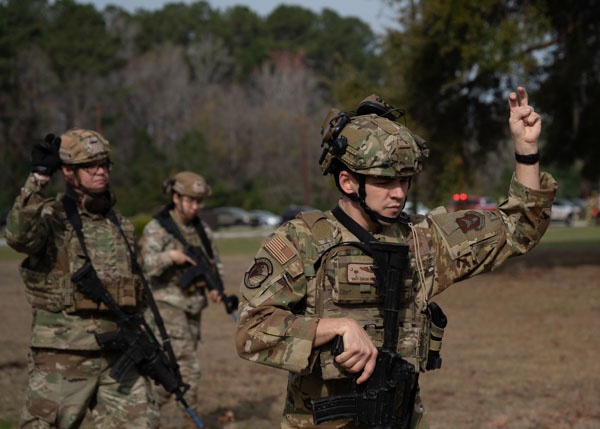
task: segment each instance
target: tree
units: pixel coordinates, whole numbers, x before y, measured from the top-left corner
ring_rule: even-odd
[[[560,2],[553,0],[541,0],[539,5],[550,18],[552,39],[556,41],[554,48],[546,53],[549,58],[538,72],[546,78],[542,83],[536,97],[539,108],[549,120],[544,126],[547,145],[543,154],[544,161],[550,161],[565,169],[575,164],[579,165],[582,177],[598,186],[600,179],[600,146],[598,142],[597,122],[600,115],[600,75],[599,71],[600,63],[600,4],[593,0],[586,0],[575,2]]]
[[[498,0],[470,0],[464,1],[424,0],[420,2],[397,1],[392,3],[400,5],[402,30],[388,32],[383,55],[387,63],[386,83],[391,90],[391,104],[406,108],[408,125],[428,140],[431,153],[426,169],[435,173],[438,186],[423,190],[434,203],[445,203],[448,195],[457,190],[476,190],[475,173],[488,157],[506,137],[506,102],[507,92],[528,77],[528,73],[536,62],[534,52],[547,47],[547,22],[530,3],[505,2]]]

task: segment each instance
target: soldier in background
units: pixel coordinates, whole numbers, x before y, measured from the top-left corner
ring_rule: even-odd
[[[534,248],[548,227],[556,183],[550,175],[539,171],[538,139],[541,131],[541,119],[529,105],[525,88],[518,87],[518,93],[509,94],[510,119],[509,124],[514,141],[516,165],[506,201],[495,211],[461,211],[450,213],[441,207],[424,216],[409,217],[402,212],[412,178],[421,170],[428,152],[422,140],[396,121],[401,115],[376,95],[363,100],[356,112],[331,111],[322,127],[324,150],[320,163],[324,174],[332,174],[341,195],[337,207],[329,212],[308,212],[285,224],[264,240],[241,284],[242,299],[236,341],[238,353],[242,358],[290,371],[281,428],[366,428],[371,427],[358,419],[328,421],[317,426],[313,418],[311,400],[349,394],[373,375],[384,334],[382,327],[383,302],[374,292],[375,281],[373,259],[354,245],[372,242],[403,243],[409,245],[409,261],[400,287],[403,295],[399,311],[399,333],[396,350],[418,373],[439,367],[441,362],[430,359],[430,347],[440,349],[431,333],[439,333],[439,326],[432,325],[433,310],[431,299],[454,283],[497,268],[509,258],[523,254]],[[412,398],[402,410],[394,403],[387,412],[404,424],[372,425],[379,427],[426,427],[417,376],[399,388],[408,389]],[[333,353],[331,343],[337,335],[344,340],[341,354]]]
[[[149,382],[133,366],[120,384],[109,375],[112,366],[121,355],[121,351],[100,349],[94,334],[110,332],[116,329],[115,317],[108,309],[82,294],[70,278],[89,259],[103,284],[124,311],[144,313],[145,304],[140,276],[132,269],[136,250],[133,225],[114,208],[115,198],[109,187],[111,165],[109,142],[96,131],[72,128],[57,138],[50,134],[34,145],[31,156],[32,171],[8,215],[6,233],[7,243],[17,251],[28,255],[20,267],[28,300],[33,308],[31,347],[29,355],[29,381],[25,405],[19,425],[26,428],[43,427],[70,428],[79,427],[89,408],[97,428],[148,428],[153,405],[152,392]],[[66,193],[53,198],[46,198],[45,190],[52,175],[59,168],[62,172],[66,185]],[[80,219],[83,244],[78,235],[70,216]]]
[[[193,408],[197,403],[198,387],[201,373],[197,350],[201,334],[201,312],[208,305],[207,296],[214,302],[221,302],[221,297],[216,289],[208,290],[206,280],[201,276],[185,286],[180,285],[181,276],[191,267],[197,265],[197,261],[185,252],[187,246],[193,246],[201,252],[209,263],[211,272],[205,274],[220,278],[222,274],[222,266],[211,229],[199,216],[205,198],[211,195],[211,189],[200,175],[184,170],[165,182],[165,192],[169,195],[170,203],[145,226],[141,242],[145,273],[150,283],[155,300],[165,323],[182,376],[191,385],[188,394],[189,402]],[[168,394],[163,388],[157,388],[156,395],[158,404],[161,408],[168,401]],[[195,427],[192,421],[186,420],[190,427]]]

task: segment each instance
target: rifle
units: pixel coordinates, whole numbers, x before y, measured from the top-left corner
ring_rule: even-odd
[[[158,213],[155,218],[164,229],[178,240],[184,247],[184,253],[192,259],[196,265],[191,265],[181,276],[179,282],[180,286],[184,289],[189,288],[197,280],[204,279],[209,289],[217,291],[225,307],[226,312],[232,315],[233,320],[237,323],[237,315],[236,311],[239,303],[239,298],[235,295],[226,295],[224,292],[223,282],[218,273],[213,274],[212,266],[207,260],[202,248],[191,246],[185,239],[168,212],[173,207],[170,204]],[[211,244],[198,217],[194,222],[194,226],[206,250],[212,258]]]
[[[205,256],[201,247],[197,247],[186,245],[184,253],[192,259],[193,259],[196,265],[191,265],[182,275],[179,280],[179,284],[184,290],[191,286],[191,284],[200,279],[205,281],[209,290],[216,290],[218,293],[225,307],[227,314],[231,314],[233,320],[237,322],[237,315],[236,311],[239,303],[238,297],[234,294],[230,295],[225,294],[222,280],[219,275],[213,275],[213,271],[211,266],[206,260]]]
[[[418,376],[415,372],[415,367],[400,356],[396,351],[399,332],[399,307],[403,290],[402,285],[403,273],[408,262],[408,246],[400,243],[386,243],[374,241],[367,245],[375,263],[374,267],[377,294],[384,298],[384,338],[383,345],[379,347],[375,370],[369,379],[361,385],[354,384],[350,394],[312,399],[313,416],[315,424],[342,419],[353,419],[376,429],[405,429],[409,427],[417,389]],[[337,336],[334,340],[333,355],[343,352],[343,337]]]
[[[176,400],[182,404],[192,419],[199,428],[204,428],[203,424],[183,397],[190,386],[183,381],[170,344],[166,347],[169,354],[169,359],[164,353],[158,341],[140,313],[127,313],[117,304],[112,296],[101,282],[91,262],[88,258],[83,266],[72,275],[71,279],[85,296],[98,303],[102,302],[116,317],[117,329],[111,332],[95,334],[96,340],[101,347],[113,347],[123,351],[122,355],[112,367],[109,375],[118,382],[122,382],[130,369],[134,366],[138,369],[139,373],[152,379],[157,385],[161,385],[171,394],[175,394]]]

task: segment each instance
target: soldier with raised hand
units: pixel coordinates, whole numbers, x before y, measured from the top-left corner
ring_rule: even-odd
[[[217,289],[209,289],[206,278],[217,279],[222,278],[222,266],[212,230],[199,216],[205,199],[211,195],[211,189],[202,176],[188,171],[183,171],[164,182],[164,189],[170,200],[169,204],[154,217],[144,228],[141,243],[145,274],[149,280],[155,300],[165,323],[183,378],[189,383],[188,402],[193,406],[197,405],[198,389],[201,372],[197,349],[201,332],[201,314],[203,309],[207,307],[207,297],[214,302],[220,302],[222,298]],[[180,284],[183,275],[192,267],[197,266],[200,261],[196,261],[185,251],[188,246],[194,247],[202,256],[207,264],[209,272],[201,273],[185,285]],[[163,388],[157,388],[156,397],[160,408],[168,401],[168,394]],[[196,427],[189,419],[185,423],[191,427]]]
[[[114,208],[115,198],[109,186],[111,165],[109,142],[96,131],[74,128],[57,137],[51,134],[34,145],[31,156],[32,170],[7,217],[6,240],[12,248],[27,255],[20,268],[28,300],[33,309],[33,317],[29,363],[29,381],[25,405],[20,420],[20,428],[78,428],[89,409],[97,428],[149,428],[153,399],[149,382],[133,367],[126,371],[120,383],[110,376],[110,370],[122,354],[121,350],[103,349],[94,335],[116,331],[116,316],[99,302],[82,293],[71,277],[88,262],[92,264],[100,280],[124,312],[143,314],[146,305],[139,274],[134,271],[135,245],[134,227]],[[53,173],[60,169],[66,184],[66,192],[51,199],[46,196],[46,188]]]
[[[403,112],[390,106],[374,94],[360,103],[356,112],[341,112],[333,108],[322,125],[324,151],[319,161],[323,172],[332,175],[341,195],[337,206],[329,212],[306,212],[282,226],[265,239],[243,279],[236,344],[241,358],[290,371],[281,428],[425,428],[424,409],[419,393],[418,373],[441,367],[440,341],[447,318],[432,298],[454,283],[497,268],[509,258],[527,253],[537,245],[550,223],[550,211],[557,185],[550,175],[539,171],[538,139],[541,129],[541,118],[529,105],[525,89],[520,87],[509,95],[510,118],[509,125],[514,142],[516,168],[508,189],[508,199],[495,211],[462,211],[450,213],[442,206],[425,215],[408,216],[403,211],[412,178],[421,171],[428,151],[423,140],[397,121]],[[389,282],[389,268],[373,257],[377,244],[395,244],[407,251],[407,260],[397,284],[395,303],[378,293],[382,278]],[[384,353],[393,357],[394,368],[401,368],[381,381],[379,390],[369,388],[374,379],[389,370],[378,365]],[[396,344],[386,348],[389,332]],[[377,401],[383,391],[384,402]]]

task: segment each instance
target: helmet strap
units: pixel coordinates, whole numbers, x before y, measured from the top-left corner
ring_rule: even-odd
[[[372,221],[378,224],[382,222],[390,224],[401,222],[406,222],[406,218],[402,212],[396,217],[387,217],[382,215],[369,207],[366,202],[366,189],[365,185],[366,181],[366,175],[359,174],[354,177],[357,177],[359,184],[359,193],[345,194],[353,201],[358,202],[362,209],[369,217]]]

